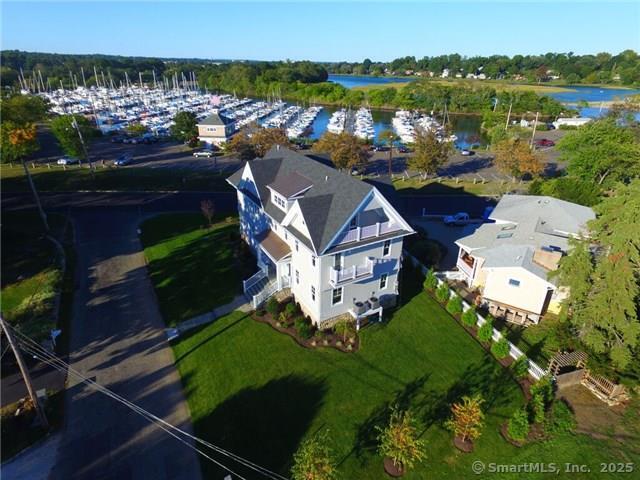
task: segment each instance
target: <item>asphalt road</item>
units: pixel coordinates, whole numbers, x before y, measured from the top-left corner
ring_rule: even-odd
[[[83,210],[73,212],[76,240],[77,262],[77,283],[73,312],[69,362],[74,369],[174,425],[191,432],[190,416],[172,353],[164,333],[164,325],[147,272],[141,245],[138,239],[137,228],[140,217],[137,213],[104,209],[100,212]],[[65,405],[65,422],[52,475],[52,480],[85,479],[200,479],[200,468],[196,453],[125,406],[79,382],[70,374]]]

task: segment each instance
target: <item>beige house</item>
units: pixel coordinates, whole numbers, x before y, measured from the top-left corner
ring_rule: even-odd
[[[578,237],[584,233],[587,222],[596,217],[590,208],[546,196],[505,195],[488,218],[495,223],[484,224],[472,234],[455,241],[459,248],[457,267],[468,285],[480,291],[484,302],[495,317],[503,317],[512,322],[522,324],[538,323],[542,315],[548,312],[557,313],[560,308],[560,303],[566,296],[566,290],[556,284],[550,273],[558,268],[559,261],[569,248],[569,238]]]
[[[199,140],[208,144],[212,144],[218,146],[228,141],[235,131],[234,121],[218,113],[213,113],[197,124]]]

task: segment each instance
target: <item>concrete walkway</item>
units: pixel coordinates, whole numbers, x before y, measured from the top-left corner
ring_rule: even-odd
[[[57,452],[62,436],[59,432],[50,435],[40,442],[24,450],[6,462],[2,463],[1,470],[2,479],[48,480],[52,468],[56,461]]]
[[[244,312],[250,312],[253,308],[244,295],[238,295],[229,303],[216,308],[211,311],[184,321],[178,324],[175,328],[167,329],[167,335],[169,340],[172,340],[184,333],[199,326],[212,322],[218,318],[226,315],[236,310]]]

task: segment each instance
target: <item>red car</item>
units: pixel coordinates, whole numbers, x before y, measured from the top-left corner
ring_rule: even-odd
[[[544,139],[540,139],[535,142],[535,145],[539,147],[551,147],[555,146],[555,142],[551,140],[542,138]]]

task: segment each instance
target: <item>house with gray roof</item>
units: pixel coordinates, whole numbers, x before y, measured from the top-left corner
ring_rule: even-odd
[[[197,124],[198,132],[198,137],[200,141],[218,146],[229,140],[235,131],[234,121],[215,111]]]
[[[483,224],[474,233],[455,241],[459,248],[457,267],[467,285],[480,291],[483,301],[495,317],[503,317],[512,322],[525,325],[538,322],[546,312],[558,313],[561,301],[566,297],[567,291],[557,284],[555,279],[550,273],[557,269],[560,259],[569,251],[569,239],[585,236],[587,222],[595,218],[595,214],[590,208],[546,196],[504,195],[489,217],[490,223]]]
[[[257,307],[278,291],[288,288],[304,312],[317,326],[343,315],[349,315],[359,323],[361,318],[382,313],[383,306],[393,304],[398,293],[398,278],[403,238],[415,232],[376,187],[337,170],[322,162],[286,148],[274,147],[263,158],[248,162],[226,180],[236,189],[242,236],[257,257],[258,272],[243,283],[245,293]]]

